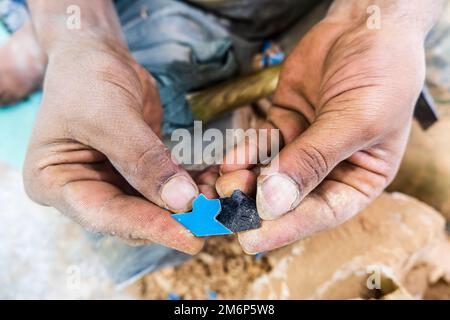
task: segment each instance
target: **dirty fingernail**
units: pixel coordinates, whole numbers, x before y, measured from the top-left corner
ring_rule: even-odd
[[[185,177],[181,176],[177,176],[169,179],[163,186],[161,192],[161,197],[168,209],[169,209],[175,212],[181,212],[189,210],[191,207],[192,202],[198,194],[198,190],[196,186],[192,183]]]
[[[297,184],[287,176],[283,174],[275,174],[266,178],[260,183],[258,184],[257,195],[257,206],[260,217],[265,220],[272,220],[277,219],[297,206],[299,201],[299,189]]]

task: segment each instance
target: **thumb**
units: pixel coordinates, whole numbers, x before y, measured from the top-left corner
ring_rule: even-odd
[[[190,209],[192,201],[198,194],[198,188],[188,173],[179,165],[173,161],[169,150],[141,117],[137,113],[132,113],[115,121],[113,125],[103,128],[101,134],[94,135],[96,140],[90,144],[95,148],[105,154],[113,165],[126,180],[133,187],[147,199],[161,207],[166,208],[174,212],[184,212]]]
[[[360,140],[354,137],[362,137],[359,133],[349,129],[348,125],[342,124],[335,120],[322,119],[312,124],[309,128],[285,147],[272,162],[268,167],[262,170],[257,182],[257,205],[260,216],[266,220],[276,219],[298,206],[301,200],[321,183],[334,167],[357,151],[360,146]]]

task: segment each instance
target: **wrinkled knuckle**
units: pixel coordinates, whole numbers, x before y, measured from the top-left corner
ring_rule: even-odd
[[[400,163],[402,159],[400,156],[396,161],[395,167],[390,167],[388,170],[379,172],[380,181],[378,185],[380,187],[376,188],[375,187],[376,195],[377,196],[383,192],[385,188],[391,184],[398,174]]]
[[[160,144],[156,144],[147,147],[139,154],[135,160],[135,165],[131,168],[131,172],[130,172],[133,177],[139,177],[139,180],[144,181],[159,179],[158,184],[162,184],[170,177],[176,173],[175,166],[171,159],[170,151],[166,148],[161,148]]]
[[[121,200],[121,194],[116,194],[104,201],[102,205],[98,208],[83,205],[84,199],[71,191],[68,187],[62,194],[62,201],[64,204],[65,209],[63,213],[72,219],[88,231],[92,233],[97,233],[102,235],[115,236],[121,237],[115,230],[119,220],[113,221],[102,220],[101,217],[106,216],[112,206],[114,206],[116,202]]]
[[[296,178],[297,181],[313,181],[316,183],[318,183],[328,174],[330,167],[329,161],[322,151],[318,148],[312,145],[305,145],[298,149],[296,153],[296,161],[298,166],[300,166],[298,174]]]

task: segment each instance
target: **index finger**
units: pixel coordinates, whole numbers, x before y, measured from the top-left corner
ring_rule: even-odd
[[[62,190],[62,201],[54,206],[58,209],[67,213],[88,230],[116,236],[127,240],[143,242],[154,242],[191,254],[199,253],[205,241],[196,237],[172,218],[169,212],[143,198],[126,195],[118,188],[111,184],[101,181],[75,181],[65,185]]]

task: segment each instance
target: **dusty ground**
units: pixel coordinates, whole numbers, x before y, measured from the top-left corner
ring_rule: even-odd
[[[169,299],[175,297],[182,299],[241,299],[246,296],[255,279],[259,278],[272,270],[272,266],[267,257],[254,257],[243,255],[235,238],[230,236],[223,239],[215,238],[208,242],[205,248],[205,252],[192,260],[176,268],[169,268],[148,275],[134,285],[133,291],[144,299]],[[450,300],[450,284],[443,279],[438,280],[435,284],[429,284],[426,279],[422,279],[419,286],[424,293],[422,298],[426,300]],[[389,296],[381,294],[368,295],[362,298],[379,298],[396,299],[413,298],[412,293],[406,290]],[[417,279],[417,275],[412,272],[410,276]],[[425,274],[421,269],[422,273],[419,277]]]
[[[444,219],[432,208],[410,197],[399,194],[385,194],[358,216],[336,229],[315,236],[264,256],[250,256],[243,254],[238,242],[233,236],[211,238],[201,254],[181,266],[165,269],[148,275],[134,285],[135,292],[145,299],[240,299],[244,298],[277,299],[426,299],[449,299],[450,289],[450,241],[444,230]],[[379,266],[382,271],[381,282],[382,286],[381,290],[368,290],[366,283],[368,278],[367,267],[372,265]]]
[[[244,297],[250,284],[257,278],[270,271],[271,267],[266,256],[251,256],[243,254],[236,237],[232,236],[210,238],[205,247],[204,251],[193,259],[178,267],[165,269],[155,273],[150,274],[143,278],[137,285],[144,299],[167,299],[170,293],[177,295],[182,299],[205,299],[212,298],[212,293],[217,294],[217,299],[238,299]]]

